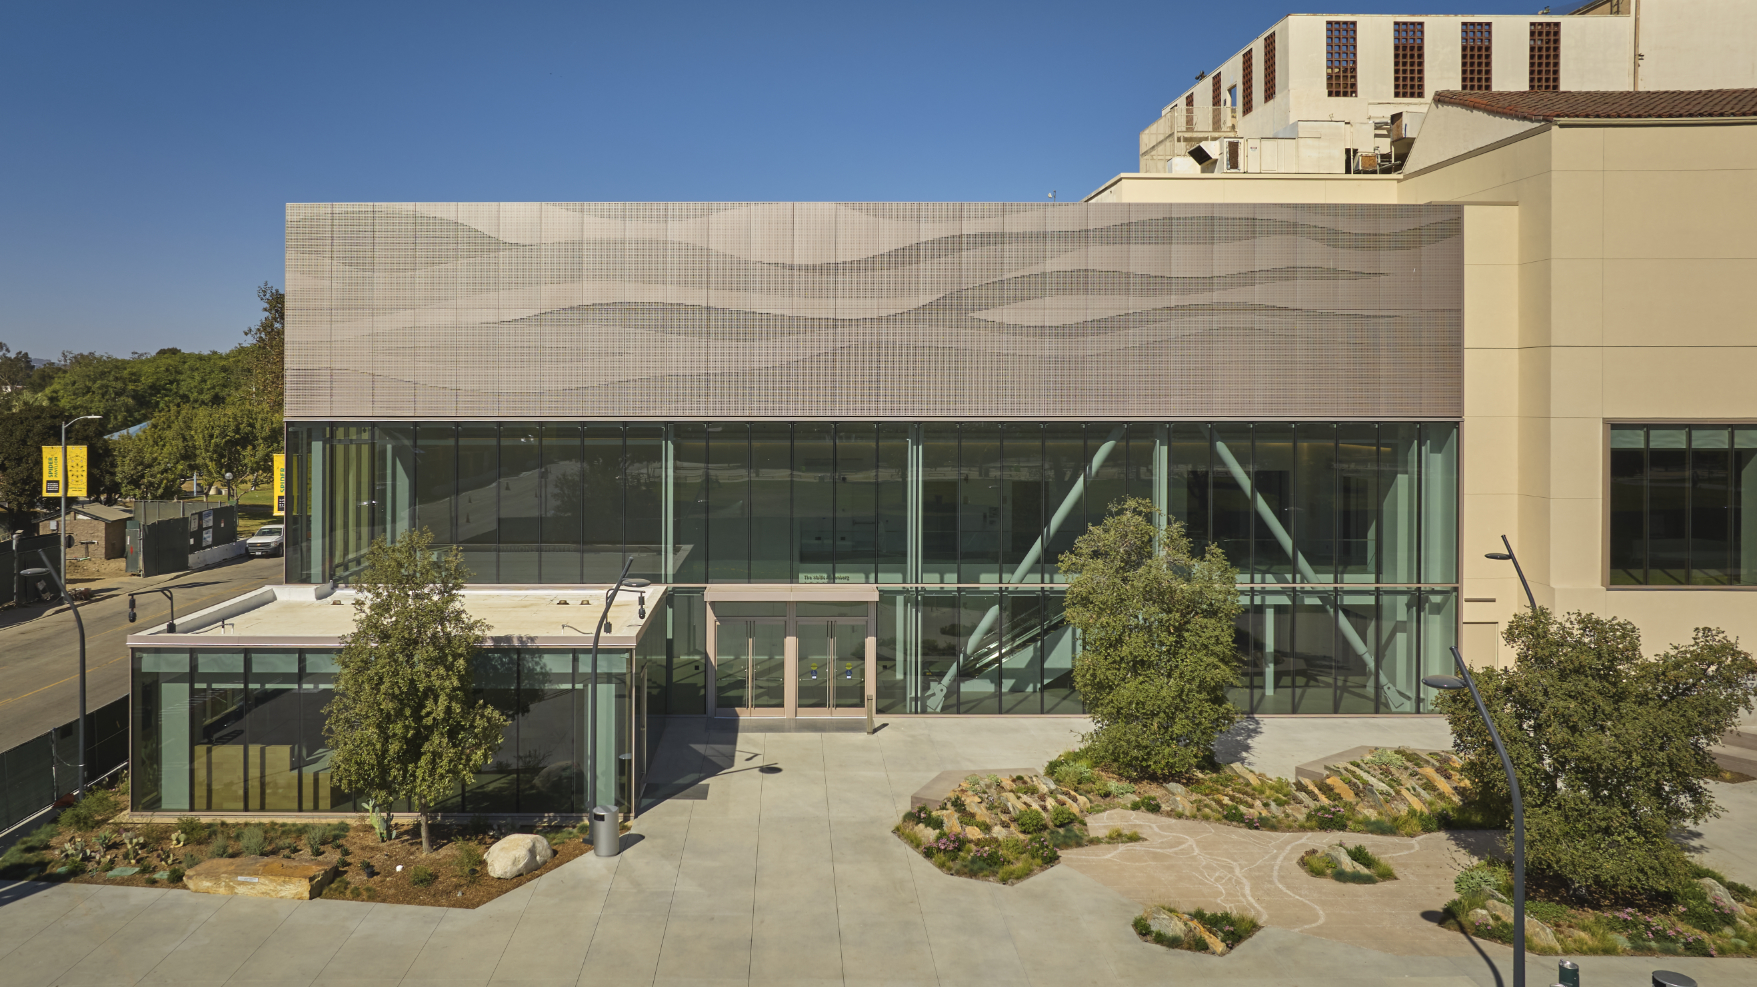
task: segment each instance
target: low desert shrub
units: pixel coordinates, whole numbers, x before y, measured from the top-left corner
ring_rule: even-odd
[[[1370,834],[1394,836],[1399,834],[1395,824],[1382,818],[1362,819],[1359,823],[1359,831]]]
[[[326,828],[318,824],[304,826],[302,834],[303,841],[310,854],[314,857],[321,856],[324,841],[327,835]]]
[[[1014,822],[1017,829],[1024,834],[1031,835],[1041,833],[1048,828],[1048,824],[1044,817],[1042,812],[1036,809],[1029,808],[1020,812],[1015,818]]]
[[[1062,827],[1072,824],[1078,820],[1079,816],[1065,805],[1057,804],[1052,810],[1050,821],[1055,827]]]
[[[1229,949],[1235,947],[1260,929],[1260,925],[1254,917],[1246,914],[1226,911],[1210,912],[1197,907],[1188,913],[1190,917],[1200,922],[1219,938]]]
[[[426,887],[432,885],[437,877],[434,871],[423,865],[415,865],[410,872],[410,883],[417,887]]]
[[[230,840],[227,834],[223,831],[216,834],[208,850],[208,858],[213,859],[228,857],[231,852]]]
[[[1103,836],[1092,839],[1092,843],[1115,844],[1142,842],[1146,839],[1138,831],[1130,830],[1113,829]]]
[[[1038,862],[1031,860],[1024,860],[1002,866],[996,875],[997,880],[1008,883],[1022,879],[1031,875],[1038,868]]]
[[[459,880],[468,883],[476,879],[484,856],[479,845],[472,841],[463,841],[458,844],[458,848],[453,858],[453,866]]]
[[[185,843],[197,842],[207,835],[207,825],[195,816],[179,816],[175,825],[175,834]]]
[[[1479,864],[1461,872],[1454,879],[1454,890],[1461,900],[1487,896],[1490,891],[1505,894],[1503,887],[1511,883],[1510,873],[1503,867],[1491,862]]]
[[[1371,884],[1377,884],[1379,880],[1375,875],[1344,870],[1338,868],[1331,873],[1332,880],[1342,883]]]
[[[239,835],[239,845],[241,853],[246,856],[261,856],[266,842],[266,834],[261,826],[248,826]]]
[[[1161,811],[1161,805],[1157,798],[1152,796],[1145,796],[1131,802],[1128,808],[1132,809],[1156,814]]]
[[[119,813],[123,807],[116,794],[107,789],[98,788],[88,790],[84,796],[72,806],[63,811],[57,821],[61,825],[79,832],[89,832]]]
[[[1342,806],[1334,804],[1322,804],[1311,811],[1306,818],[1319,830],[1337,831],[1347,829],[1348,815],[1347,810]]]
[[[171,884],[176,884],[181,882],[185,872],[184,868],[175,866],[168,869],[167,881]]]
[[[1389,864],[1370,852],[1366,847],[1358,844],[1346,849],[1348,856],[1356,862],[1370,871],[1377,880],[1391,880],[1396,878],[1394,870]]]
[[[1322,878],[1329,877],[1335,868],[1334,862],[1325,854],[1315,849],[1306,851],[1300,858],[1301,865],[1313,876]]]

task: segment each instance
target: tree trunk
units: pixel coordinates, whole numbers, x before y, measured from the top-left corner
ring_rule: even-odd
[[[432,853],[429,820],[429,808],[425,803],[421,803],[419,810],[423,855]]]

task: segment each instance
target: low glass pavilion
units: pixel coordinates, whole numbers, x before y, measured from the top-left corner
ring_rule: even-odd
[[[335,656],[353,624],[352,592],[274,585],[178,621],[176,634],[160,626],[129,637],[132,666],[132,810],[167,814],[360,812],[364,807],[331,780],[324,714],[335,687]],[[492,628],[477,659],[476,688],[508,718],[502,748],[438,811],[578,815],[599,804],[630,812],[660,728],[649,730],[644,668],[664,652],[663,622],[651,618],[665,612],[666,586],[626,587],[618,594],[594,656],[590,629],[602,610],[606,585],[551,591],[465,590],[466,607]]]

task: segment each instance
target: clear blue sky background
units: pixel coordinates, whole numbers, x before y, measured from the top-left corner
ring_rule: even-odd
[[[39,357],[84,350],[229,349],[258,315],[255,286],[283,282],[283,204],[290,201],[628,200],[1043,200],[1050,189],[1073,201],[1135,163],[1136,133],[1201,70],[1210,68],[1293,8],[1283,3],[695,3],[302,3],[15,3],[0,25],[0,338]],[[1396,4],[1367,0],[1342,5],[1355,13],[1535,12],[1543,3]]]

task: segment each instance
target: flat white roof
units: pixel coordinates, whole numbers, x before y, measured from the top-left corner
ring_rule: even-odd
[[[267,586],[176,620],[176,633],[168,633],[164,624],[127,636],[128,647],[335,647],[354,627],[355,590],[312,585]],[[468,613],[489,623],[484,645],[540,647],[591,647],[594,623],[603,610],[608,585],[467,588],[462,592]],[[657,617],[667,586],[653,585],[637,588],[624,586],[617,594],[599,642],[601,648],[632,648]],[[640,612],[642,594],[646,603],[645,617]]]

